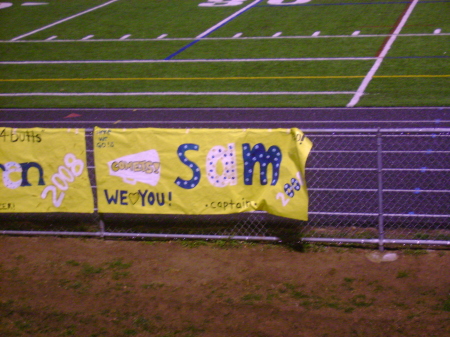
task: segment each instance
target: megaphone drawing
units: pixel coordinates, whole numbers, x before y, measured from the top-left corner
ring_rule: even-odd
[[[156,186],[160,178],[161,166],[158,153],[155,149],[146,151],[121,157],[109,162],[108,161],[109,173],[110,175],[120,177],[125,183],[135,185],[138,181],[152,186]]]

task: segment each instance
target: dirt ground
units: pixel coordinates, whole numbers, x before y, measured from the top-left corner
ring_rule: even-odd
[[[258,337],[281,336],[450,336],[450,250],[410,250],[394,251],[399,255],[397,261],[376,263],[367,259],[372,250],[339,247],[308,246],[303,253],[279,245],[241,243],[230,241],[203,242],[199,241],[144,242],[44,237],[14,237],[2,236],[0,242],[0,336],[168,336],[194,337],[254,336]]]

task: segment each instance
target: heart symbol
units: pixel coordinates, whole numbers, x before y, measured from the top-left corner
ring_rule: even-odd
[[[130,201],[133,205],[136,204],[139,199],[140,198],[139,193],[135,192],[137,193],[129,193],[129,195],[128,196]]]

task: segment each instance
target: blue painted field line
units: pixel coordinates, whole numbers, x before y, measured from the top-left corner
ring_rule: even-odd
[[[256,0],[256,1],[250,4],[224,20],[216,26],[214,26],[201,34],[193,41],[191,42],[174,53],[165,58],[165,60],[170,60],[178,55],[198,42],[203,38],[224,26],[237,17],[241,15],[255,6],[261,2],[263,0]]]
[[[202,39],[196,39],[187,45],[183,47],[174,53],[169,56],[164,59],[166,60],[170,60],[175,57],[201,40]]]
[[[291,5],[287,4],[282,6],[278,5],[261,5],[257,7],[295,7],[316,6],[334,6],[339,5],[337,6],[352,5],[374,5],[395,4],[399,4],[410,3],[410,1],[401,1],[397,2],[389,1],[384,1],[380,2],[369,2],[365,3],[353,2],[331,3],[317,4],[312,3],[300,4],[293,4]],[[422,1],[419,1],[419,3],[441,3],[450,2],[450,0],[426,0]]]

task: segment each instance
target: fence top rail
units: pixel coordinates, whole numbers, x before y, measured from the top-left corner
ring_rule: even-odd
[[[377,132],[384,133],[396,133],[413,132],[419,133],[442,132],[450,132],[450,128],[380,128],[348,129],[312,129],[306,128],[301,130],[304,132],[315,133],[379,133]]]
[[[424,128],[301,128],[302,131],[306,133],[368,133],[372,134],[381,133],[403,133],[407,132],[416,133],[432,133],[430,132],[450,133],[450,128],[438,128],[426,127]],[[85,127],[81,129],[83,129],[87,132],[93,132],[95,128],[91,127]],[[6,124],[10,121],[0,121],[0,127],[2,123]],[[131,127],[128,129],[133,129],[137,127]],[[115,128],[114,126],[109,128]],[[184,127],[179,129],[185,129]],[[191,127],[186,129],[192,129]],[[247,127],[242,129],[248,129]],[[44,127],[47,128],[52,128],[50,127]],[[276,123],[276,121],[273,122]],[[123,129],[123,127],[120,128]]]
[[[306,133],[306,132],[311,133],[379,133],[377,132],[384,133],[390,133],[413,132],[422,133],[439,132],[450,132],[450,128],[374,128],[352,129],[345,129],[341,128],[333,129],[318,129],[302,128],[301,130]],[[94,128],[88,128],[84,128],[88,133],[94,131]]]

